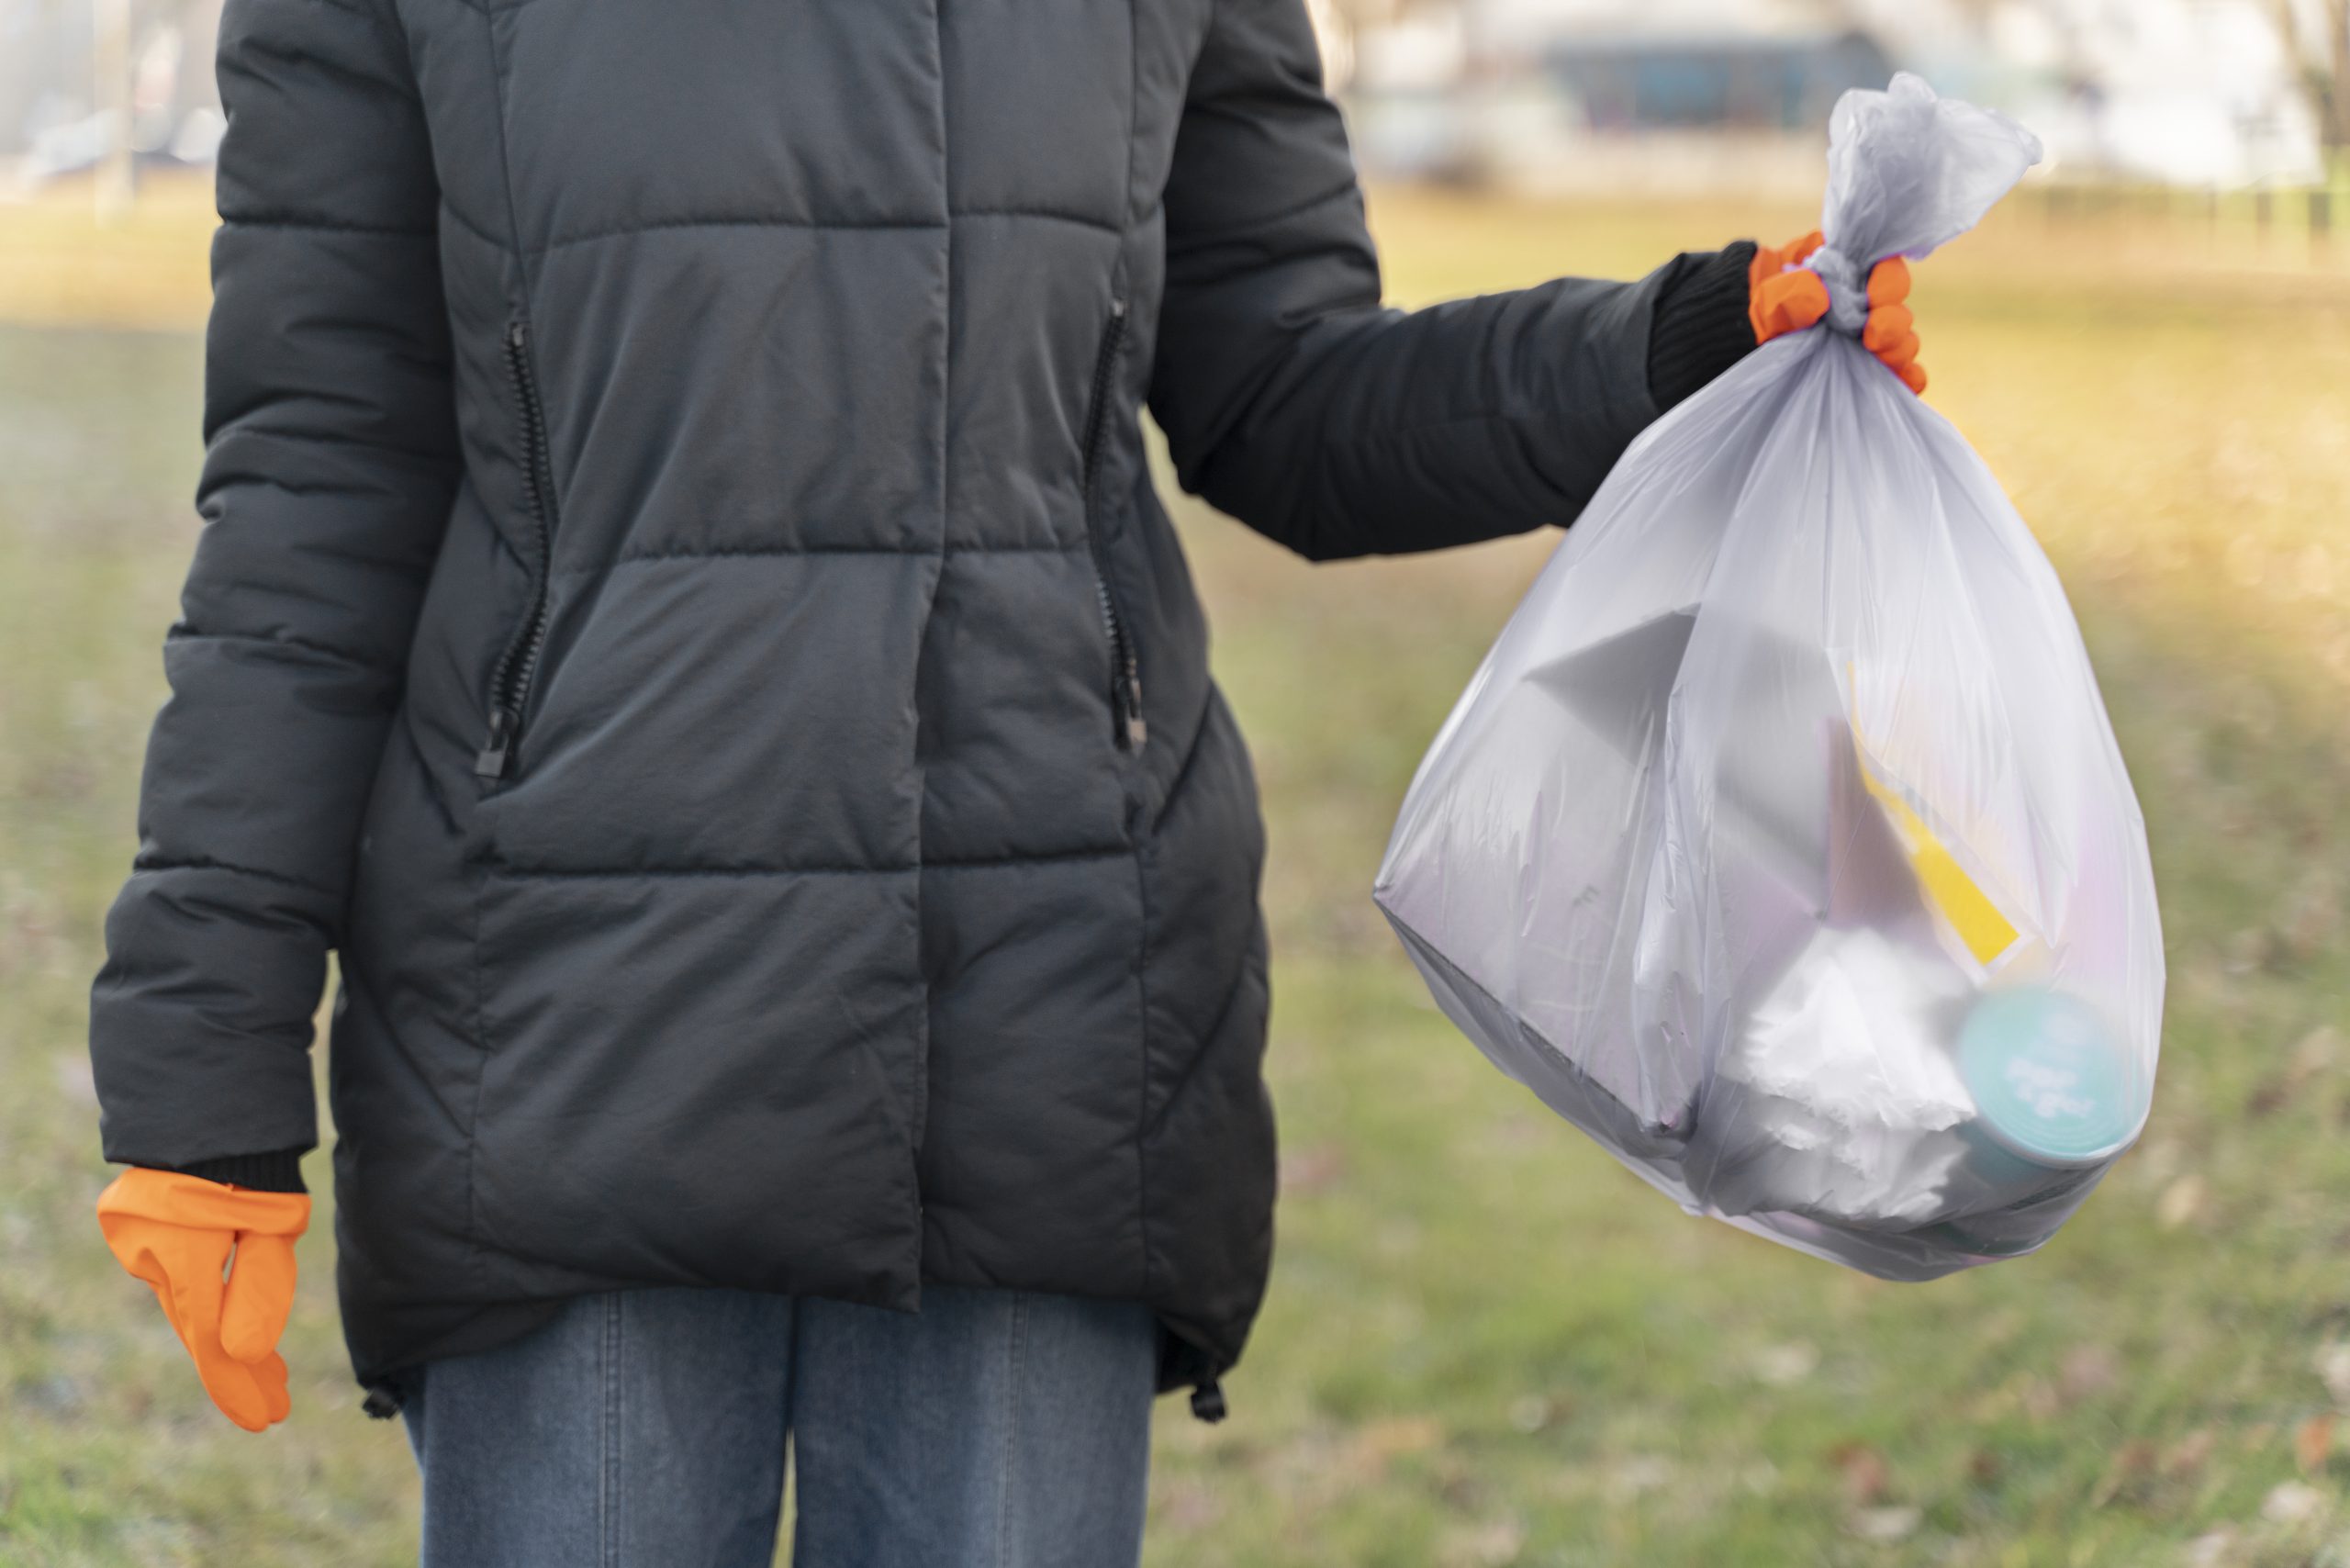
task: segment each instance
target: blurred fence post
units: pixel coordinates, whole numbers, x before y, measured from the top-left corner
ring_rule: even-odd
[[[2350,182],[2338,180],[2313,185],[2260,186],[2179,185],[2053,181],[2026,188],[2019,195],[2033,207],[2042,230],[2053,234],[2095,230],[2112,238],[2154,230],[2197,239],[2213,254],[2242,248],[2247,239],[2264,250],[2281,242],[2314,264],[2332,264],[2345,254],[2341,234],[2350,205]]]
[[[130,0],[92,0],[93,50],[93,98],[106,138],[93,174],[96,214],[101,221],[122,216],[133,204],[134,184],[131,142],[130,75]]]

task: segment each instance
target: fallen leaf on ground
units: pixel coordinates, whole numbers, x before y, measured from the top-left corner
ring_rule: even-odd
[[[2335,1417],[2331,1412],[2307,1417],[2295,1430],[2294,1447],[2297,1461],[2305,1474],[2315,1474],[2323,1471],[2329,1462],[2334,1441]]]
[[[1525,1528],[1515,1520],[1503,1518],[1450,1533],[1440,1559],[1447,1564],[1462,1564],[1466,1568],[1499,1568],[1517,1561],[1524,1548]]]
[[[1309,1196],[1324,1192],[1336,1184],[1344,1174],[1346,1164],[1344,1150],[1337,1145],[1326,1144],[1303,1150],[1280,1161],[1279,1186],[1283,1195]]]
[[[1220,1522],[1224,1507],[1212,1488],[1195,1480],[1176,1480],[1160,1488],[1156,1513],[1160,1526],[1177,1534],[1189,1534],[1203,1530]]]
[[[2133,1439],[2124,1444],[2116,1452],[2105,1474],[2092,1491],[2089,1501],[2091,1508],[2102,1508],[2125,1493],[2136,1495],[2141,1482],[2154,1470],[2156,1456],[2154,1446],[2145,1439]]]
[[[2245,1102],[2245,1114],[2249,1118],[2261,1119],[2272,1115],[2286,1106],[2293,1097],[2296,1087],[2286,1075],[2277,1075],[2266,1080],[2254,1090]]]
[[[2177,1479],[2189,1478],[2199,1473],[2216,1447],[2216,1436],[2209,1428],[2200,1428],[2177,1440],[2165,1456],[2162,1467],[2165,1474]]]
[[[1382,1463],[1393,1458],[1427,1451],[1441,1443],[1444,1434],[1440,1423],[1431,1417],[1409,1417],[1381,1419],[1364,1427],[1356,1439],[1358,1448],[1366,1457]]]
[[[2060,1371],[2058,1389],[2067,1402],[2078,1401],[2109,1390],[2120,1381],[2120,1360],[2111,1348],[2099,1344],[2083,1344],[2068,1353]]]
[[[1852,1533],[1870,1540],[1887,1543],[1900,1541],[1914,1534],[1922,1522],[1922,1510],[1913,1506],[1889,1506],[1855,1510],[1849,1522]]]
[[[1885,1495],[1890,1482],[1889,1469],[1883,1456],[1875,1450],[1863,1444],[1848,1443],[1832,1450],[1830,1456],[1840,1471],[1847,1495],[1856,1505],[1874,1504]]]
[[[2285,1482],[2273,1488],[2263,1502],[2261,1512],[2264,1518],[2275,1523],[2291,1524],[2304,1522],[2313,1518],[2323,1508],[2325,1495],[2316,1488],[2300,1482]]]
[[[2298,1087],[2330,1072],[2341,1053],[2342,1035],[2331,1025],[2318,1027],[2303,1037],[2294,1049],[2288,1071],[2289,1080]]]
[[[2189,1173],[2176,1180],[2165,1188],[2157,1203],[2156,1216],[2158,1224],[2165,1229],[2175,1229],[2193,1222],[2200,1217],[2208,1203],[2209,1188],[2207,1181],[2199,1173]]]
[[[2232,1527],[2221,1526],[2195,1538],[2187,1546],[2184,1560],[2188,1568],[2220,1568],[2229,1561],[2238,1540],[2237,1533]]]
[[[1635,1455],[1627,1458],[1615,1468],[1611,1477],[1616,1487],[1621,1493],[1634,1495],[1658,1490],[1667,1485],[1673,1479],[1672,1466],[1668,1460],[1657,1455]]]
[[[2350,1408],[2350,1341],[2335,1340],[2322,1346],[2313,1358],[2314,1367],[2328,1392],[2339,1406]]]
[[[2132,1161],[2139,1178],[2149,1185],[2158,1185],[2168,1181],[2176,1172],[2182,1158],[2182,1148],[2177,1137],[2158,1137],[2147,1140],[2127,1157]]]
[[[1785,1344],[1767,1346],[1756,1351],[1751,1359],[1751,1369],[1757,1380],[1772,1386],[1789,1386],[1808,1377],[1819,1366],[1820,1355],[1817,1347],[1807,1341],[1796,1341]]]

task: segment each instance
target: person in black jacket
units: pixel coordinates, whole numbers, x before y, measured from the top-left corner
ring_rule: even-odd
[[[545,0],[229,0],[199,538],[147,764],[137,862],[110,918],[91,1025],[106,1158],[130,1167],[101,1208],[117,1252],[162,1295],[222,1408],[253,1428],[286,1414],[277,1338],[316,1124],[308,1047],[330,950],[339,963],[330,1056],[340,1295],[352,1361],[376,1415],[405,1408],[425,1475],[426,1558],[445,1562],[766,1562],[789,1428],[798,1450],[802,1564],[1130,1562],[1138,1538],[1151,1394],[1183,1386],[1211,1419],[1265,1288],[1274,1182],[1258,814],[1247,756],[1207,672],[1203,617],[1143,455],[1147,404],[1188,490],[1314,559],[1431,549],[1571,521],[1636,433],[1751,347],[1749,246],[1679,257],[1638,284],[1572,280],[1404,313],[1385,307],[1352,164],[1300,0],[688,0],[642,7]]]

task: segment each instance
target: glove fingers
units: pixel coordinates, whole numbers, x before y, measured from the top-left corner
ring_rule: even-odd
[[[1922,396],[1927,387],[1928,380],[1927,373],[1921,365],[1912,363],[1901,368],[1898,374],[1901,379],[1914,394]]]
[[[1869,303],[1873,308],[1901,304],[1910,293],[1912,279],[1906,259],[1896,255],[1880,263],[1872,270],[1868,292]]]
[[[215,1345],[196,1360],[198,1375],[208,1395],[229,1420],[249,1431],[262,1431],[291,1408],[285,1394],[281,1371],[274,1397],[258,1369],[228,1357]]]
[[[168,1256],[162,1260],[170,1288],[165,1310],[184,1342],[200,1360],[204,1350],[218,1346],[224,1286],[223,1275],[234,1240],[232,1233],[179,1229],[171,1238]]]
[[[1806,330],[1817,324],[1826,315],[1830,302],[1826,285],[1816,274],[1799,270],[1764,279],[1753,292],[1750,315],[1759,343],[1787,333]]]
[[[1750,266],[1749,275],[1750,290],[1759,290],[1765,282],[1798,265],[1818,249],[1822,241],[1820,234],[1815,231],[1782,248],[1758,246]]]
[[[256,1383],[263,1394],[268,1420],[273,1423],[284,1420],[290,1415],[291,1406],[286,1363],[280,1355],[274,1353],[251,1365]]]
[[[1863,342],[1872,353],[1881,353],[1906,335],[1913,334],[1914,316],[1908,307],[1899,305],[1875,307],[1870,313],[1863,335]]]
[[[213,1402],[233,1423],[249,1431],[261,1431],[272,1423],[272,1400],[252,1367],[229,1354],[220,1342],[225,1291],[223,1275],[235,1238],[229,1231],[179,1231],[167,1263],[170,1290],[165,1310],[193,1361],[199,1379]]]
[[[289,1238],[247,1232],[240,1235],[225,1293],[220,1327],[221,1345],[229,1357],[246,1363],[260,1362],[273,1352],[285,1328],[295,1292],[297,1268],[294,1246]]]
[[[1877,356],[1890,369],[1898,372],[1915,363],[1920,351],[1920,340],[1915,332],[1909,332],[1877,352]]]

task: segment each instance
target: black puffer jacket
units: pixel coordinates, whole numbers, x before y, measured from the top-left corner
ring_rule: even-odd
[[[1572,282],[1408,314],[1385,310],[1348,151],[1298,0],[229,0],[219,60],[226,104],[200,543],[166,658],[173,693],[153,733],[136,869],[111,918],[92,1026],[108,1158],[277,1185],[316,1137],[308,1048],[330,948],[341,965],[331,1054],[342,1307],[362,1381],[523,1332],[570,1294],[659,1282],[734,1286],[916,1307],[923,1280],[1145,1299],[1169,1327],[1167,1384],[1208,1382],[1237,1358],[1266,1280],[1273,1187],[1258,814],[1247,756],[1207,674],[1202,615],[1143,460],[1146,398],[1188,487],[1311,556],[1414,549],[1568,521],[1655,408],[1644,372],[1655,299],[1692,262],[1633,286]]]

